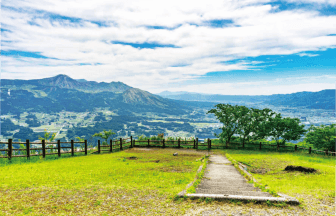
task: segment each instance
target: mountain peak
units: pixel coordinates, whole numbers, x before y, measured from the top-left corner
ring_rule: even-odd
[[[136,88],[131,88],[122,93],[122,101],[125,103],[132,104],[145,105],[153,105],[161,107],[165,107],[166,105],[164,99],[159,96],[155,95],[152,94],[146,91]]]
[[[52,77],[39,80],[39,84],[50,86],[56,86],[62,88],[75,89],[83,87],[87,86],[86,85],[85,83],[81,83],[73,79],[68,76],[63,74],[59,74],[59,75]]]

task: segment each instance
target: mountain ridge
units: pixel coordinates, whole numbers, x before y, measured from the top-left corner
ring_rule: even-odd
[[[51,86],[63,88],[68,89],[75,89],[81,91],[92,92],[92,93],[96,92],[100,92],[107,91],[117,93],[121,93],[133,87],[131,87],[121,82],[112,82],[108,83],[104,82],[99,83],[95,81],[84,81],[86,82],[76,80],[64,74],[60,74],[56,76],[41,79],[23,80],[16,79],[14,80],[6,79],[2,79],[0,83],[4,86],[9,85],[14,85],[21,86],[25,85],[42,86]]]
[[[287,94],[260,95],[225,95],[215,94],[209,95],[197,93],[190,92],[178,94],[174,93],[170,94],[167,90],[158,94],[159,95],[166,98],[178,100],[193,101],[200,101],[215,102],[219,103],[231,101],[239,102],[246,102],[263,103],[278,106],[304,107],[312,109],[335,109],[335,89],[327,89],[316,92],[310,92],[306,91]]]

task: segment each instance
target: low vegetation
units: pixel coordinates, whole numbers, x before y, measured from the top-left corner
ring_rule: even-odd
[[[173,156],[174,149],[143,151],[135,148],[113,154],[93,155],[55,160],[42,160],[38,162],[0,166],[0,210],[0,215],[5,214],[18,215],[22,214],[43,215],[49,214],[60,215],[81,215],[85,214],[96,215],[134,215],[138,214],[163,215],[173,215],[184,211],[190,205],[186,203],[178,204],[173,200],[177,193],[184,189],[186,185],[194,179],[196,171],[202,162],[197,160],[205,155],[201,152],[179,152],[179,156]]]
[[[160,149],[134,148],[120,152],[109,154],[93,155],[78,157],[54,159],[49,156],[45,159],[23,163],[24,157],[20,163],[0,164],[0,214],[19,215],[114,215],[199,215],[208,214],[247,215],[251,214],[262,215],[284,215],[288,214],[309,215],[334,215],[334,206],[335,190],[334,179],[335,175],[334,160],[329,157],[296,153],[286,153],[227,149],[212,150],[212,153],[225,155],[248,166],[248,170],[260,184],[268,187],[274,191],[298,198],[301,203],[298,207],[284,204],[244,202],[231,200],[221,201],[209,199],[189,199],[175,197],[179,192],[185,189],[186,185],[194,180],[198,168],[203,163],[200,159],[209,152],[179,149]],[[317,173],[284,172],[286,165],[299,165],[318,169]],[[173,156],[173,152],[178,152],[179,156]],[[8,161],[6,158],[0,161]]]

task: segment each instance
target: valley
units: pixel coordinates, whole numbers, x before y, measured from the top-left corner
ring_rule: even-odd
[[[98,140],[91,138],[92,135],[105,129],[110,129],[116,133],[112,138],[132,136],[136,138],[142,135],[149,137],[163,133],[167,137],[184,137],[215,138],[214,133],[220,133],[221,125],[214,115],[205,113],[219,103],[227,103],[262,109],[267,107],[281,114],[285,117],[299,118],[307,129],[310,125],[332,124],[336,122],[334,109],[327,109],[335,98],[332,89],[314,93],[305,92],[286,95],[256,96],[205,95],[200,96],[193,94],[183,93],[183,97],[176,94],[171,96],[167,92],[161,96],[128,86],[119,82],[104,83],[90,82],[84,80],[78,81],[64,75],[59,75],[54,77],[37,80],[2,80],[1,93],[1,142],[12,137],[15,141],[28,139],[35,141],[46,132],[57,133],[56,138],[66,142],[77,137],[86,138],[92,145]],[[314,108],[313,104],[328,104],[324,109]],[[286,97],[288,97],[288,101],[284,104]],[[305,104],[301,101],[307,100]]]

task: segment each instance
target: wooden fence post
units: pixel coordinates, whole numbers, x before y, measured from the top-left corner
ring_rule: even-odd
[[[58,152],[58,156],[61,157],[61,145],[60,140],[57,140]]]
[[[180,137],[178,140],[178,148],[180,148]]]
[[[208,147],[208,151],[210,149],[210,145],[209,138],[207,140]]]
[[[309,147],[309,154],[311,154],[311,147]]]
[[[122,138],[120,138],[120,150],[123,150],[122,145]]]
[[[110,152],[113,152],[112,141],[112,139],[110,139]]]
[[[163,139],[163,148],[165,148],[165,139]]]
[[[260,145],[259,148],[261,151],[261,145],[262,145],[260,141]]]
[[[297,151],[297,145],[295,145],[295,151]]]
[[[198,149],[198,138],[196,138],[196,149]]]
[[[71,140],[71,153],[73,157],[74,155],[74,140]]]
[[[148,139],[148,148],[150,145],[150,139]]]
[[[133,140],[133,148],[135,145],[135,140]]]
[[[196,146],[196,141],[194,137],[193,142],[194,140],[194,145],[193,147],[195,150]]]
[[[335,151],[334,156],[336,156],[336,136],[335,138],[335,146],[334,153]]]
[[[11,160],[12,156],[12,139],[8,139],[8,159]]]
[[[328,148],[326,151],[326,155],[328,156]]]
[[[99,154],[101,150],[100,147],[101,147],[100,144],[100,140],[98,140],[98,152]]]
[[[209,137],[209,144],[210,150],[212,148],[211,145],[211,139]]]
[[[133,141],[132,136],[130,137],[131,141],[131,148],[133,148]]]
[[[26,147],[27,155],[27,159],[30,159],[30,142],[28,138],[26,141]]]
[[[44,159],[46,156],[46,150],[45,147],[46,149],[45,141],[46,140],[42,140],[42,154]]]
[[[84,140],[84,143],[85,147],[84,145],[85,151],[85,155],[87,155],[87,140]]]

